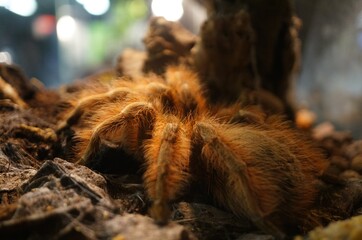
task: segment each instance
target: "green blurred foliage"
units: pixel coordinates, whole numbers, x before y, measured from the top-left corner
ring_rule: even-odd
[[[136,21],[143,18],[147,15],[148,9],[145,0],[115,0],[111,2],[111,7],[105,18],[94,20],[89,23],[89,40],[90,48],[87,55],[89,55],[87,60],[89,65],[94,66],[101,64],[110,54],[116,54],[113,52],[120,48],[122,39],[125,35],[129,27]]]

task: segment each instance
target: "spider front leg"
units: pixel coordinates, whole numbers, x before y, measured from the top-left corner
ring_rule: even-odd
[[[269,212],[262,209],[260,200],[253,191],[249,177],[248,168],[247,164],[242,159],[243,154],[238,147],[237,143],[225,133],[217,130],[220,126],[215,127],[213,123],[199,122],[195,124],[193,131],[193,144],[200,146],[199,158],[203,167],[200,171],[206,171],[206,180],[209,188],[218,202],[233,211],[236,215],[248,217],[258,227],[266,232],[270,233],[279,238],[283,238],[286,236],[273,224],[265,219]]]
[[[135,155],[142,154],[142,145],[144,140],[150,137],[149,134],[153,127],[156,116],[155,110],[151,104],[144,102],[136,102],[126,106],[120,113],[107,119],[97,126],[95,128],[87,144],[84,152],[79,162],[86,165],[95,157],[101,146],[103,141],[113,144],[118,145],[130,154]]]
[[[151,139],[146,142],[145,152],[146,170],[144,174],[144,181],[149,197],[153,202],[150,210],[150,214],[158,224],[164,224],[168,222],[170,215],[170,209],[168,204],[172,201],[175,200],[186,186],[190,178],[189,171],[190,143],[190,139],[187,135],[187,132],[184,125],[173,119],[166,120],[158,119]]]
[[[100,94],[94,95],[81,99],[73,110],[67,115],[66,119],[59,124],[57,128],[57,132],[60,132],[65,129],[73,125],[77,124],[83,115],[88,111],[94,110],[101,106],[102,106],[110,102],[121,101],[125,99],[130,92],[128,88],[121,87],[108,92]]]

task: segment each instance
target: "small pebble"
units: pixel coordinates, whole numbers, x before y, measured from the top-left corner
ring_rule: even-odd
[[[362,216],[358,216],[347,220],[330,223],[327,227],[323,228],[319,227],[310,232],[309,233],[306,239],[313,240],[322,240],[326,239],[330,240],[342,240],[340,239],[357,240],[362,239],[362,230],[361,226],[362,222]],[[299,237],[293,240],[299,240],[303,238]]]
[[[355,141],[346,148],[346,153],[345,153],[348,158],[353,159],[356,155],[361,154],[362,154],[362,140],[357,140]]]
[[[331,163],[337,167],[342,170],[345,170],[349,168],[350,167],[350,163],[349,162],[346,158],[339,156],[332,156],[330,162],[331,160]]]
[[[329,165],[329,166],[326,171],[329,175],[336,176],[340,175],[342,172],[342,170],[340,168],[333,164]]]
[[[344,179],[360,179],[361,177],[361,175],[357,172],[353,170],[347,170],[343,172],[340,175],[341,178]]]
[[[356,171],[360,173],[362,173],[362,154],[356,156],[352,159],[351,164],[351,169]]]
[[[313,137],[317,140],[321,140],[329,136],[333,133],[335,129],[331,122],[325,122],[316,126],[313,130]]]

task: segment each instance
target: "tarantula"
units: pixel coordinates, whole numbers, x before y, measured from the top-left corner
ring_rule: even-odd
[[[239,104],[226,107],[210,106],[207,102],[196,74],[183,67],[169,67],[163,78],[152,76],[131,80],[115,80],[107,90],[103,89],[93,94],[80,98],[58,127],[58,131],[77,126],[76,161],[86,165],[93,161],[104,143],[120,147],[144,165],[143,180],[147,194],[152,203],[149,214],[159,223],[166,223],[170,217],[169,203],[175,200],[185,192],[191,180],[203,183],[218,204],[228,209],[238,216],[247,216],[258,228],[282,238],[290,227],[296,227],[307,222],[308,210],[312,205],[318,193],[318,178],[326,167],[326,162],[320,152],[316,149],[296,131],[278,117],[265,115],[253,108],[240,110]]]

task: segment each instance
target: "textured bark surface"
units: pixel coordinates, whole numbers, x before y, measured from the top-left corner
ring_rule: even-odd
[[[247,101],[255,101],[265,106],[264,108],[273,112],[284,112],[291,118],[295,117],[292,103],[292,99],[288,96],[291,90],[293,79],[299,64],[300,52],[300,42],[298,36],[299,20],[295,17],[290,0],[273,1],[230,0],[226,1],[214,0],[208,0],[208,18],[202,27],[201,36],[195,52],[196,68],[201,72],[201,76],[209,87],[212,100],[220,101],[234,101],[240,98]],[[254,99],[250,99],[249,93],[254,93]]]
[[[194,69],[199,75],[207,89],[210,102],[228,104],[239,100],[243,105],[260,104],[268,112],[286,114],[290,119],[294,119],[293,96],[293,82],[299,66],[300,54],[300,41],[298,37],[300,22],[294,14],[290,0],[277,1],[265,1],[235,0],[231,1],[208,0],[206,4],[208,11],[208,17],[201,27],[200,36],[194,36],[180,25],[160,18],[155,18],[151,20],[149,29],[144,40],[146,49],[145,53],[128,50],[119,57],[118,68],[119,73],[132,76],[139,76],[143,73],[152,73],[163,74],[167,65],[184,64]]]

